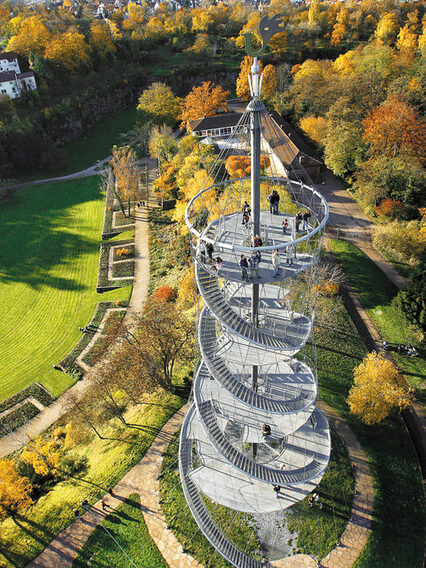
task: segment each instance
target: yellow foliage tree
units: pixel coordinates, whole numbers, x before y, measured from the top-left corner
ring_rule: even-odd
[[[206,32],[212,27],[214,23],[214,19],[211,13],[205,8],[196,8],[191,11],[192,23],[192,31],[199,32]]]
[[[417,34],[411,31],[410,27],[408,24],[400,29],[398,36],[397,44],[397,49],[403,54],[410,58],[414,58],[416,47],[417,49],[418,38]]]
[[[380,423],[387,417],[394,408],[402,409],[407,407],[412,399],[412,395],[410,390],[399,385],[396,381],[398,371],[394,364],[376,351],[368,354],[354,371],[354,384],[350,390],[347,401],[350,408],[350,412],[358,417],[364,422],[369,425]]]
[[[198,34],[193,45],[185,51],[198,55],[205,55],[209,54],[211,50],[211,46],[208,34]]]
[[[181,126],[188,126],[190,121],[197,119],[215,115],[216,111],[220,109],[226,111],[227,109],[226,97],[229,95],[229,91],[224,91],[221,86],[215,86],[211,81],[207,81],[198,87],[194,87],[185,99],[182,106],[181,119],[182,121]]]
[[[100,59],[107,59],[109,55],[113,55],[116,50],[112,37],[111,29],[105,21],[93,21],[90,26],[90,30],[91,34],[90,41],[91,46],[93,47],[97,54]]]
[[[327,133],[327,119],[321,116],[308,115],[300,120],[299,125],[302,130],[315,142],[321,147],[324,147],[325,145]]]
[[[262,92],[261,94],[263,99],[270,101],[274,98],[277,92],[278,86],[278,75],[275,66],[269,63],[264,69],[263,73]]]
[[[178,293],[177,304],[185,310],[194,307],[196,302],[196,295],[194,283],[194,270],[192,264],[187,270],[184,275],[179,284],[179,289]]]
[[[172,90],[166,83],[157,82],[151,84],[148,88],[143,91],[139,98],[137,110],[151,117],[155,123],[162,124],[166,124],[170,126],[174,125],[179,114],[180,108],[180,99],[174,95]]]
[[[392,13],[387,12],[382,15],[379,21],[376,28],[375,35],[379,41],[385,44],[393,43],[395,40],[398,32],[399,26],[397,17],[395,13],[391,12]]]
[[[90,49],[85,40],[84,35],[78,32],[75,27],[70,27],[67,31],[60,35],[54,36],[47,46],[45,53],[45,58],[53,61],[58,64],[62,64],[69,71],[73,73],[82,68],[90,66]]]
[[[32,486],[27,478],[19,476],[15,469],[14,464],[9,460],[5,458],[0,460],[0,520],[4,520],[7,516],[23,511],[31,505],[33,501],[30,496]]]
[[[45,440],[39,435],[35,440],[31,440],[25,447],[21,455],[23,461],[31,465],[36,473],[40,475],[46,476],[49,474],[55,474],[58,468],[61,455],[59,450],[57,441],[52,439]]]
[[[245,41],[244,34],[252,32],[252,43],[254,49],[258,49],[261,44],[261,39],[259,33],[259,24],[261,16],[257,11],[250,14],[246,24],[242,29],[238,37],[236,38],[235,42],[236,48],[243,49],[245,45]]]
[[[8,51],[14,51],[20,54],[28,57],[31,51],[32,52],[42,56],[46,47],[51,39],[51,34],[43,22],[42,17],[37,15],[38,16],[31,16],[22,21],[20,25],[18,34],[11,37],[8,43],[7,48]]]

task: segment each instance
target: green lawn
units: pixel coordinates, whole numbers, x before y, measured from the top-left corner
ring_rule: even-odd
[[[167,565],[156,546],[151,539],[141,511],[139,495],[133,494],[102,522],[102,527],[98,526],[89,538],[72,564],[73,568],[85,568],[89,566],[96,568],[112,567],[117,568],[128,568],[131,564],[120,548],[122,547],[139,568],[167,568]],[[91,558],[91,564],[87,563]]]
[[[99,181],[97,177],[24,189],[14,193],[10,200],[0,202],[0,222],[2,229],[0,240],[0,294],[1,300],[0,349],[0,401],[37,380],[44,385],[56,396],[72,383],[72,378],[52,368],[66,354],[80,338],[79,326],[83,327],[90,319],[98,301],[128,300],[131,287],[98,295],[95,290],[99,256],[99,247],[103,215],[103,199],[98,188]]]
[[[424,537],[424,499],[420,469],[413,445],[401,417],[395,414],[378,426],[366,426],[349,414],[346,399],[353,380],[353,368],[360,363],[365,353],[365,348],[345,309],[341,305],[337,310],[333,304],[334,300],[321,299],[330,305],[328,321],[317,329],[317,346],[319,385],[322,398],[339,412],[349,424],[357,436],[369,458],[375,492],[373,531],[368,542],[356,564],[356,568],[421,568],[423,561]]]
[[[331,250],[340,263],[352,286],[358,294],[363,305],[383,339],[394,345],[411,342],[419,350],[419,356],[415,358],[392,351],[399,367],[406,377],[410,385],[416,389],[416,397],[424,401],[426,390],[423,386],[426,382],[425,348],[417,339],[416,334],[391,301],[399,291],[389,280],[383,272],[357,247],[346,241],[333,239],[330,246]]]

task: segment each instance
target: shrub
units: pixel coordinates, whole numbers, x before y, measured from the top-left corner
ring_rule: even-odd
[[[399,200],[395,200],[388,198],[383,200],[382,200],[380,204],[374,208],[375,212],[378,217],[385,218],[393,218],[391,219],[401,218],[405,217],[407,207]]]
[[[426,265],[423,265],[416,268],[409,278],[407,288],[400,291],[394,301],[396,305],[404,316],[412,323],[419,326],[423,332],[426,332]]]
[[[163,285],[158,288],[154,291],[153,298],[157,300],[163,300],[167,302],[172,301],[174,300],[176,296],[176,292],[173,288],[169,286]]]
[[[78,455],[76,456],[68,454],[61,461],[60,466],[60,470],[61,476],[70,477],[78,473],[83,473],[87,470],[88,466],[88,457],[84,455]]]
[[[123,249],[116,249],[116,251],[115,252],[117,257],[127,257],[131,254],[129,249],[125,248],[121,248]]]
[[[373,244],[382,254],[398,261],[407,263],[414,266],[426,260],[426,237],[425,222],[423,218],[422,220],[414,220],[407,222],[403,222],[395,220],[385,225],[380,225],[376,227],[372,239]]]

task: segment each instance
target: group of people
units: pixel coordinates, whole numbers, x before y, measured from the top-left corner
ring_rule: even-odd
[[[269,206],[271,215],[272,214],[278,214],[279,207],[280,197],[277,191],[273,190],[271,194],[268,197]]]
[[[311,216],[311,215],[310,211],[306,209],[304,213],[300,211],[297,212],[295,218],[295,223],[296,233],[298,233],[299,232],[301,223],[303,223],[302,228],[303,231],[309,231],[309,220]]]
[[[408,355],[412,357],[418,355],[418,351],[417,350],[411,343],[407,343],[406,345],[402,344],[398,344],[397,348],[396,349],[398,353]],[[395,349],[395,346],[391,346],[386,340],[384,340],[382,345],[384,350],[389,351],[392,349]]]

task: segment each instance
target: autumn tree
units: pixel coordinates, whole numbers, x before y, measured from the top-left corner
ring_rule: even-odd
[[[158,159],[161,167],[163,163],[169,161],[175,154],[177,150],[177,143],[173,135],[173,130],[164,124],[163,126],[154,126],[151,131],[149,141],[149,150],[152,157]]]
[[[104,20],[100,21],[93,21],[90,26],[90,44],[100,60],[106,60],[109,56],[113,56],[116,50],[112,37],[112,34],[110,29]]]
[[[385,12],[380,19],[377,25],[375,34],[378,40],[385,44],[389,44],[394,42],[398,33],[399,28],[397,16],[394,12]]]
[[[185,51],[192,53],[199,56],[207,56],[212,52],[212,48],[211,43],[207,34],[198,34],[192,46]]]
[[[264,69],[263,74],[262,87],[262,91],[261,96],[268,101],[272,101],[277,92],[278,86],[278,76],[277,71],[274,65],[268,64]]]
[[[308,137],[312,140],[320,147],[324,147],[326,142],[327,128],[327,121],[324,117],[320,116],[308,115],[301,119],[299,123],[300,128],[305,132]]]
[[[17,473],[12,461],[6,458],[0,459],[0,520],[4,520],[8,516],[25,511],[33,502],[30,496],[32,489],[30,482],[26,477],[22,477]]]
[[[139,98],[137,109],[142,114],[143,120],[150,120],[157,124],[165,124],[169,126],[174,126],[180,111],[180,99],[174,95],[172,89],[166,84],[161,82],[157,82],[151,84],[148,88],[143,91]]]
[[[364,139],[370,146],[371,155],[382,155],[395,156],[399,154],[410,154],[416,156],[422,163],[426,163],[426,123],[417,113],[415,109],[403,101],[392,97],[380,106],[372,110],[364,121]]]
[[[131,201],[139,197],[139,184],[141,175],[139,166],[137,164],[136,155],[133,149],[127,146],[121,147],[114,146],[112,152],[112,158],[110,162],[115,180],[115,194],[119,197],[120,203],[127,201],[127,215],[130,216],[130,209]]]
[[[83,68],[88,68],[90,65],[90,48],[86,42],[83,34],[79,33],[75,27],[70,27],[67,31],[59,35],[55,35],[49,42],[46,47],[45,54],[45,58],[50,60],[57,64],[62,64],[70,73],[75,73]]]
[[[394,408],[404,409],[410,404],[412,397],[410,389],[399,385],[396,380],[398,371],[394,364],[382,355],[374,351],[368,354],[354,371],[354,384],[350,390],[347,401],[350,408],[350,412],[358,417],[364,422],[369,425],[380,423],[387,417]]]
[[[15,51],[20,54],[28,57],[31,51],[42,56],[51,38],[51,34],[39,15],[34,16],[31,16],[23,20],[19,27],[19,32],[10,38],[7,47],[8,51]]]
[[[221,86],[216,86],[210,81],[206,81],[199,86],[192,89],[185,99],[182,105],[181,117],[181,126],[189,127],[189,121],[216,115],[217,110],[227,110],[226,98],[230,92],[223,90]]]
[[[151,298],[146,303],[142,314],[138,321],[136,335],[147,357],[152,356],[152,363],[159,362],[162,370],[161,386],[167,389],[171,389],[174,369],[177,360],[182,361],[189,360],[193,354],[193,323],[178,311],[174,303],[164,301],[164,300]]]
[[[57,441],[50,438],[45,439],[41,436],[37,436],[36,440],[31,440],[27,442],[21,455],[23,461],[31,465],[36,473],[43,476],[54,475],[58,469],[61,456],[58,446]]]

